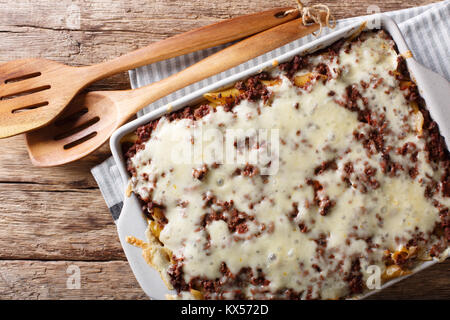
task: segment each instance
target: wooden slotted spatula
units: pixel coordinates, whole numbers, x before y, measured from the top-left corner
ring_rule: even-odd
[[[166,39],[112,60],[95,65],[83,67],[73,67],[43,59],[28,59],[13,61],[0,65],[0,138],[4,138],[45,126],[58,116],[80,90],[93,82],[120,72],[188,53],[241,39],[291,20],[300,16],[297,10],[292,11],[291,8],[279,8],[235,18],[204,27]],[[289,9],[290,13],[285,14]]]
[[[26,135],[29,154],[33,164],[37,166],[52,166],[64,164],[84,157],[102,145],[118,127],[124,123],[140,109],[153,102],[188,85],[217,74],[251,59],[313,32],[319,29],[319,24],[304,26],[301,19],[297,19],[273,28],[241,41],[210,56],[172,76],[138,89],[119,91],[94,91],[78,96],[64,112],[55,123],[41,129],[31,132]]]

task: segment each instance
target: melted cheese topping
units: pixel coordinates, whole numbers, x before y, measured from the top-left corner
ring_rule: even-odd
[[[439,181],[442,171],[431,166],[426,157],[424,140],[416,131],[416,117],[391,71],[397,68],[397,54],[391,41],[378,33],[369,33],[364,40],[345,44],[337,56],[322,54],[309,57],[309,66],[298,72],[297,76],[312,72],[319,63],[327,64],[329,72],[327,81],[314,77],[306,87],[298,88],[278,68],[270,72],[281,80],[268,88],[273,95],[270,104],[242,100],[230,112],[219,106],[199,120],[161,118],[144,147],[130,160],[138,173],[132,178],[133,190],[141,197],[162,205],[167,222],[158,238],[182,264],[182,275],[185,283],[198,279],[226,281],[220,267],[224,264],[234,276],[249,268],[253,275],[264,275],[265,282],[241,282],[238,287],[229,286],[216,293],[209,293],[209,298],[233,298],[237,289],[248,298],[281,298],[289,290],[304,298],[332,299],[347,296],[352,292],[348,284],[353,262],[359,260],[363,282],[368,276],[365,271],[369,265],[377,265],[383,272],[386,268],[383,258],[385,250],[393,252],[405,246],[410,239],[420,234],[427,246],[436,240],[431,233],[440,219],[431,199],[424,196],[427,181],[432,178]],[[389,131],[384,138],[391,160],[404,168],[391,175],[383,172],[381,152],[372,152],[355,138],[355,132],[368,134],[371,125],[358,120],[358,114],[340,104],[346,95],[346,88],[352,85],[358,89],[362,97],[367,99],[368,108],[377,116],[383,115]],[[224,163],[221,151],[212,155],[211,150],[227,150],[214,136],[229,138],[225,131],[232,129],[238,141],[243,141],[254,130],[264,129],[278,141],[263,140],[258,149],[249,147],[264,157],[252,167],[259,169],[255,175],[236,174],[236,168],[245,168],[245,163]],[[234,209],[247,215],[244,229],[233,230],[228,224],[232,213],[219,204],[230,200]],[[413,179],[406,169],[412,165],[410,158],[396,153],[406,142],[414,143],[418,152],[416,163],[417,175]],[[333,202],[325,215],[320,215],[320,202],[324,198]],[[192,172],[205,166],[209,169],[201,179],[195,177]],[[266,177],[259,174],[276,163],[278,167]],[[335,165],[318,173],[317,167],[327,162]],[[446,206],[450,205],[449,199],[436,195],[435,199]],[[205,220],[205,215],[215,213],[223,218]],[[207,204],[205,199],[214,198],[218,204]],[[317,181],[321,187],[315,191],[311,181]],[[357,98],[356,103],[362,110],[364,101]]]

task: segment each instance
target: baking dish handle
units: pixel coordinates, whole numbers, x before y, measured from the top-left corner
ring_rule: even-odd
[[[126,240],[127,236],[134,236],[145,241],[145,233],[147,222],[146,222],[140,205],[135,195],[131,195],[130,197],[125,196],[124,203],[120,216],[117,222],[117,227],[120,241],[130,266],[138,282],[145,293],[152,299],[159,298],[163,298],[166,294],[171,293],[165,285],[157,271],[149,266],[142,257],[142,249],[129,244]]]

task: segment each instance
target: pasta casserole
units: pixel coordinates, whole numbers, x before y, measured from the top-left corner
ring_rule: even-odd
[[[158,270],[168,287],[177,291],[171,298],[220,299],[336,299],[352,297],[366,292],[368,279],[378,271],[381,282],[407,274],[425,260],[445,259],[448,255],[450,188],[450,158],[445,142],[410,77],[403,57],[399,54],[391,37],[384,30],[366,31],[311,54],[300,56],[237,83],[232,88],[205,94],[205,102],[167,114],[137,129],[135,140],[125,149],[132,190],[140,200],[149,223],[145,242],[130,236],[127,241],[143,248],[144,257],[149,264]]]

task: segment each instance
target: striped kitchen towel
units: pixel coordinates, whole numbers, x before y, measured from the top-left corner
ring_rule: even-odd
[[[384,13],[397,22],[415,58],[425,66],[438,73],[450,81],[450,0],[424,6]],[[192,53],[136,69],[129,72],[132,89],[140,87],[162,79],[185,68],[190,65],[227,46],[223,45],[217,47]],[[295,41],[229,70],[184,88],[155,102],[139,112],[138,117],[142,115],[167,104],[212,83],[276,57],[286,52],[302,45],[314,39],[311,35]],[[95,167],[91,171],[98,185],[115,221],[118,219],[123,205],[124,189],[125,184],[122,180],[113,158],[111,157]],[[362,19],[368,19],[367,16],[339,20],[334,30],[323,29],[322,35],[326,34]],[[368,6],[368,13],[376,12],[376,7]]]

